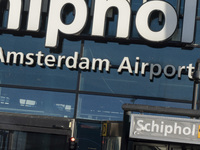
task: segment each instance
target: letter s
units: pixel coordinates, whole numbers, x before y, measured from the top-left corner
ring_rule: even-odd
[[[137,131],[141,131],[144,130],[144,127],[142,123],[143,123],[143,120],[139,120],[138,119],[137,124],[139,128],[136,128]]]

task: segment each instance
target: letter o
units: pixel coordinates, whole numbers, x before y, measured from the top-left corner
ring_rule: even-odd
[[[172,65],[167,65],[166,67],[165,65],[164,72],[165,76],[169,77],[173,77],[174,76],[176,72],[176,68]],[[172,69],[172,72],[170,73],[167,72],[167,69],[170,68]]]
[[[191,129],[189,127],[185,127],[184,129],[183,127],[183,134],[188,135],[192,134],[191,133]]]
[[[177,25],[177,14],[175,10],[171,5],[166,2],[162,1],[151,1],[142,5],[139,9],[136,15],[136,27],[139,33],[144,39],[154,42],[160,42],[164,41],[172,36],[176,29]],[[164,14],[165,18],[165,23],[163,27],[160,31],[156,32],[152,31],[149,27],[149,17],[153,11],[157,11],[155,10],[160,11]]]

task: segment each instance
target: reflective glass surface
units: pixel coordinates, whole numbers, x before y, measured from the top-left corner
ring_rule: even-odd
[[[62,48],[53,49],[49,49],[44,47],[45,39],[43,38],[35,38],[30,36],[22,37],[4,34],[0,36],[0,48],[1,46],[5,55],[1,57],[0,70],[0,83],[3,84],[19,85],[26,86],[41,87],[63,89],[76,89],[78,72],[74,68],[70,69],[66,67],[65,62],[66,58],[70,56],[74,56],[75,51],[79,53],[80,49],[80,42],[71,42],[64,39]],[[65,57],[65,59],[62,59],[60,67],[58,67],[58,61],[59,57]],[[50,55],[48,63],[45,63],[44,58]],[[16,56],[12,55],[8,55],[8,52],[14,52]],[[31,56],[32,60],[27,57],[31,53],[35,56]],[[53,65],[52,68],[46,65]],[[19,55],[21,51],[23,56]],[[5,63],[2,62],[4,57]],[[40,60],[38,55],[41,55]],[[51,62],[52,61],[55,57],[55,61]],[[32,64],[31,61],[35,61]],[[30,63],[31,65],[29,65],[26,63]],[[39,54],[40,50],[42,52]],[[15,62],[15,57],[17,58]],[[19,62],[22,61],[22,63]]]
[[[83,122],[79,121],[76,123],[77,129],[77,139],[79,140],[78,143],[78,149],[81,150],[93,149],[96,150],[101,150],[102,137],[101,134],[101,123],[97,123]]]
[[[97,69],[97,71],[85,71],[81,73],[81,83],[80,90],[89,91],[102,92],[116,94],[140,95],[141,96],[160,97],[173,99],[192,100],[193,81],[189,78],[191,74],[189,73],[189,69],[186,69],[190,66],[192,71],[194,66],[195,62],[198,58],[198,49],[188,50],[184,50],[180,48],[174,48],[170,47],[162,48],[155,48],[147,46],[141,45],[121,45],[114,43],[107,43],[105,44],[85,41],[84,56],[90,58],[90,59],[95,58],[108,59],[112,67],[110,67],[110,71],[106,72],[104,67],[102,72]],[[125,63],[123,64],[123,60],[126,56],[130,64],[132,73],[126,68],[127,64]],[[158,72],[155,67],[151,69],[152,65],[159,65],[162,70],[159,75],[154,75]],[[169,65],[173,67],[174,71],[174,76],[168,76],[172,74],[172,71],[166,69]],[[142,69],[143,63],[148,63],[149,65],[145,70],[142,74]],[[134,69],[137,61],[139,68],[137,75]],[[121,72],[118,72],[119,68],[122,63],[124,68]],[[180,67],[184,67],[179,76],[178,72]],[[139,57],[139,61],[136,60],[138,56]]]
[[[39,115],[53,116],[62,117],[66,117],[73,118],[74,114],[75,100],[75,94],[56,92],[45,91],[29,90],[18,89],[6,88],[0,88],[0,111],[3,112],[21,113]]]
[[[78,103],[77,118],[93,120],[107,120],[118,121],[123,120],[123,114],[122,105],[126,103],[133,104],[149,105],[154,106],[169,107],[174,108],[178,108],[191,109],[191,104],[189,103],[180,103],[176,102],[160,101],[144,99],[126,98],[125,98],[106,96],[88,95],[82,94],[80,95],[79,96]]]
[[[131,103],[132,101],[132,100],[127,98],[111,97],[102,96],[88,95],[81,95],[83,94],[79,95],[78,106],[77,118],[81,118],[93,120],[123,120],[123,114],[122,105],[125,103]]]
[[[192,100],[193,88],[193,82],[191,79],[191,73],[194,68],[194,64],[199,57],[199,20],[197,21],[194,45],[189,45],[181,47],[176,47],[181,38],[184,10],[184,1],[174,0],[165,0],[173,6],[179,15],[177,29],[173,36],[169,41],[173,44],[164,46],[159,43],[150,44],[139,35],[135,24],[136,14],[144,1],[140,0],[135,0],[131,1],[130,39],[117,39],[116,36],[118,21],[118,10],[112,7],[107,13],[107,17],[105,23],[105,37],[95,37],[91,36],[94,13],[93,9],[94,3],[90,0],[86,1],[88,8],[88,19],[85,27],[80,35],[70,35],[59,32],[59,43],[58,48],[53,49],[45,48],[46,32],[47,21],[49,17],[47,11],[42,12],[42,21],[40,31],[34,34],[26,31],[27,27],[27,10],[22,12],[22,19],[20,31],[7,31],[8,11],[3,10],[2,14],[4,18],[0,27],[2,30],[0,37],[0,45],[3,53],[0,57],[0,84],[4,86],[16,85],[21,88],[36,88],[42,90],[53,90],[57,91],[68,90],[72,91],[77,94],[81,91],[91,93],[96,92],[102,95],[112,95],[119,94],[123,97],[129,96],[138,97],[142,96],[148,99],[161,99]],[[2,88],[1,93],[1,111],[21,112],[45,115],[49,115],[73,117],[73,113],[75,106],[75,94],[62,93],[45,91],[38,91],[6,88]],[[79,95],[78,100],[78,118],[82,118],[98,120],[122,120],[122,114],[121,105],[124,103],[132,103],[132,100],[124,98],[97,96]],[[67,5],[62,8],[61,17],[63,24],[70,24],[76,15],[74,9],[71,5]],[[165,17],[161,15],[161,21],[159,21],[159,12],[156,13],[149,18],[149,26],[152,30],[157,31],[161,30],[165,21]],[[105,58],[110,62],[108,71],[104,70],[107,64],[103,64],[101,69],[101,63],[98,62],[94,65],[93,59],[100,59],[102,62]],[[149,104],[146,99],[144,103],[140,100],[141,104]],[[166,103],[162,106],[172,106],[172,104]],[[9,56],[9,52],[14,52],[14,54]],[[82,69],[88,65],[88,69]],[[138,39],[140,44],[136,44]],[[91,66],[95,66],[93,70]],[[111,107],[114,103],[115,107]],[[79,63],[82,63],[81,68]],[[190,108],[184,105],[183,107]],[[199,8],[197,14],[199,15]],[[180,1],[180,7],[178,6]]]

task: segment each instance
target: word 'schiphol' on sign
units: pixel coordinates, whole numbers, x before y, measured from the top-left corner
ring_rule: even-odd
[[[143,139],[152,140],[167,141],[185,143],[200,144],[200,122],[199,120],[191,119],[178,118],[168,117],[152,116],[148,115],[132,115],[131,118],[131,124],[129,136],[131,138]]]
[[[93,17],[91,36],[104,37],[106,20],[106,14],[110,8],[114,7],[118,9],[118,19],[116,33],[116,38],[123,39],[129,39],[129,36],[132,22],[135,23],[137,29],[139,34],[145,39],[152,42],[162,42],[168,40],[173,34],[177,30],[178,18],[176,10],[168,2],[156,0],[147,2],[142,5],[137,12],[135,21],[132,20],[131,15],[132,12],[131,7],[131,0],[94,0],[94,11],[89,10],[85,0],[51,0],[50,2],[47,26],[45,47],[57,47],[59,40],[59,33],[62,33],[64,35],[80,35],[84,29],[88,21],[89,17],[89,12]],[[181,42],[185,43],[189,43],[193,42],[194,37],[195,21],[196,14],[197,0],[185,0],[185,5],[184,9],[182,29]],[[42,0],[30,0],[28,19],[26,30],[33,32],[39,32],[41,23]],[[20,28],[22,12],[23,5],[22,0],[9,0],[9,10],[8,21],[6,30],[19,30]],[[162,12],[164,16],[165,20],[163,28],[159,31],[152,31],[149,26],[149,19],[154,11]],[[66,24],[62,21],[61,14],[65,13],[63,8],[67,5],[72,5],[75,11],[73,22]]]

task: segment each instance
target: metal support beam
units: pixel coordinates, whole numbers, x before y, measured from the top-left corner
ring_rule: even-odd
[[[130,120],[130,113],[132,112],[128,111],[124,111],[123,124],[122,141],[121,139],[121,150],[127,150],[128,148],[128,144],[129,134],[130,122],[129,118]]]
[[[199,83],[195,81],[194,80],[193,91],[193,98],[192,105],[192,109],[195,110],[197,109],[197,105],[198,95]]]
[[[199,84],[200,80],[200,58],[199,58],[196,63],[195,66],[195,70],[193,76],[194,84],[193,89],[193,93],[192,108],[194,110],[198,109],[197,108],[198,93]]]

